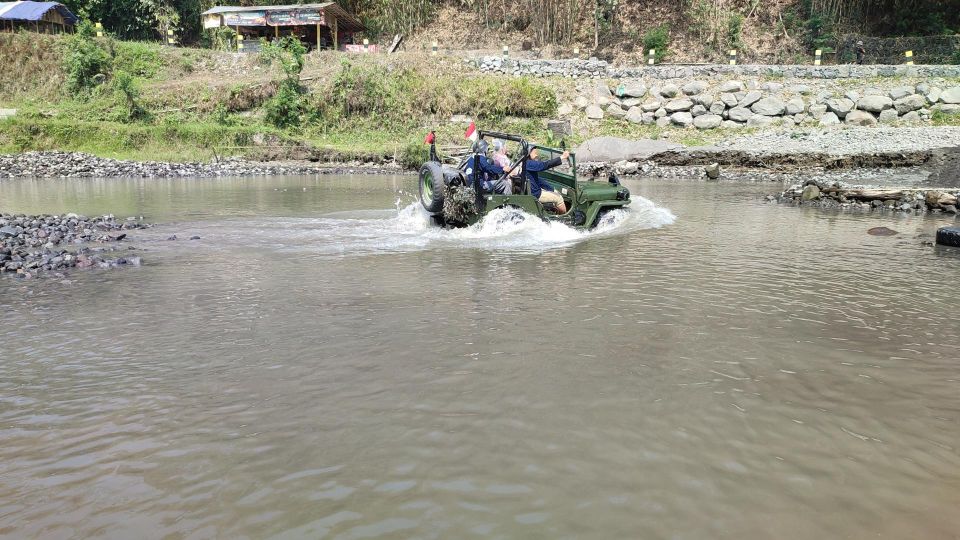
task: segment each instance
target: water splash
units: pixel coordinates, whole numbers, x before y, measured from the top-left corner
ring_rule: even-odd
[[[611,211],[603,216],[599,224],[591,230],[577,229],[555,221],[545,221],[516,209],[496,209],[475,225],[458,229],[446,229],[435,226],[418,200],[406,205],[398,198],[395,209],[338,212],[317,218],[262,218],[255,221],[237,220],[209,224],[202,236],[228,244],[239,241],[247,246],[330,255],[359,255],[389,252],[405,252],[438,249],[478,249],[528,251],[538,252],[569,246],[591,238],[628,234],[639,230],[657,228],[674,223],[675,217],[668,209],[659,207],[649,200],[637,197],[627,209]]]

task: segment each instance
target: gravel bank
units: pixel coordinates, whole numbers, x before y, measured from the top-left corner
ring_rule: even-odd
[[[62,277],[62,272],[70,269],[95,267],[106,268],[128,265],[140,266],[141,257],[128,255],[133,247],[121,248],[118,244],[125,240],[129,231],[151,227],[134,218],[118,221],[111,215],[88,217],[75,214],[30,216],[26,215],[0,214],[0,275],[11,274],[21,278],[30,278],[50,274]],[[108,254],[124,250],[124,256],[112,256]],[[72,245],[76,248],[68,249]]]
[[[395,174],[401,171],[400,167],[358,163],[334,166],[324,166],[309,164],[261,163],[232,158],[227,158],[214,163],[180,163],[128,161],[102,158],[83,153],[53,152],[28,152],[17,154],[0,155],[0,178],[30,177],[53,178],[92,177],[102,178],[115,177],[138,178],[201,177],[287,175],[351,174],[355,173],[374,174]]]
[[[893,128],[889,127],[797,130],[773,132],[760,132],[733,138],[701,149],[718,148],[752,153],[757,155],[772,154],[795,154],[814,153],[840,156],[866,154],[919,152],[948,147],[960,147],[960,127],[946,126],[942,127],[909,127]]]

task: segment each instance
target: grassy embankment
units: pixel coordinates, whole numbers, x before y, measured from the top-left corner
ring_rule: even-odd
[[[339,161],[356,159],[378,161],[394,159],[411,165],[424,157],[423,135],[435,126],[442,142],[461,143],[463,126],[449,124],[450,115],[465,114],[492,128],[516,130],[539,139],[546,138],[542,120],[554,114],[558,101],[553,86],[534,80],[475,75],[456,59],[407,54],[385,57],[351,56],[330,52],[308,55],[300,79],[304,90],[294,124],[278,127],[267,116],[284,77],[276,65],[267,65],[259,55],[236,55],[205,50],[164,48],[156,44],[97,39],[106,57],[89,87],[76,89],[71,73],[71,39],[25,34],[0,35],[0,107],[20,110],[15,118],[0,122],[0,153],[58,149],[125,159],[180,161],[209,160],[215,155],[283,155],[284,147],[297,146],[302,151],[296,155]]]

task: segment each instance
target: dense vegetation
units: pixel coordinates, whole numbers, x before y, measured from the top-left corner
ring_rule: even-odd
[[[208,159],[215,153],[246,153],[245,147],[268,144],[303,144],[332,149],[331,158],[350,159],[354,157],[420,159],[424,132],[460,113],[490,124],[511,125],[530,133],[543,134],[540,119],[554,115],[557,105],[554,89],[541,81],[480,76],[458,69],[459,63],[436,69],[436,61],[419,57],[405,58],[365,57],[350,59],[331,53],[306,55],[303,46],[295,38],[264,46],[262,54],[244,56],[238,66],[234,55],[96,37],[86,23],[74,35],[55,37],[25,33],[0,35],[0,69],[16,70],[22,77],[0,78],[0,93],[6,96],[3,104],[20,109],[19,115],[0,128],[0,152],[55,148],[86,151],[108,156],[179,160]],[[232,67],[235,80],[207,76],[221,61]],[[462,141],[462,127],[449,128],[448,139]]]
[[[844,30],[882,35],[938,35],[960,31],[960,10],[954,0],[668,0],[656,6],[682,17],[663,16],[681,30],[691,26],[700,37],[722,46],[735,45],[741,34],[744,20],[764,13],[783,28],[794,27],[800,29],[812,40]],[[452,7],[464,13],[478,14],[484,26],[490,30],[521,31],[540,44],[601,43],[605,40],[629,38],[628,29],[637,10],[647,8],[647,3],[618,0],[520,0],[509,2],[498,0],[343,0],[340,4],[364,21],[375,35],[391,35],[396,32],[412,33],[430,22],[440,7]],[[124,39],[151,39],[159,37],[168,28],[176,29],[185,42],[201,40],[200,13],[216,4],[264,5],[279,3],[275,0],[63,0],[67,5],[81,15],[103,23],[112,32]],[[642,33],[666,20],[648,20]]]

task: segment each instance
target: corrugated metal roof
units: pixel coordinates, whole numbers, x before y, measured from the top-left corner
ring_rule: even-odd
[[[57,10],[68,24],[75,24],[79,19],[63,5],[55,2],[18,1],[20,2],[6,2],[0,5],[0,19],[9,20],[34,21],[38,21],[42,20],[45,14],[51,10]]]
[[[333,2],[325,2],[327,3],[311,4],[283,5],[265,6],[216,6],[202,13],[204,15],[239,12],[250,12],[269,11],[282,10],[305,9],[322,9],[333,4]]]

